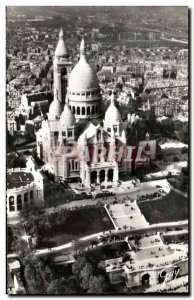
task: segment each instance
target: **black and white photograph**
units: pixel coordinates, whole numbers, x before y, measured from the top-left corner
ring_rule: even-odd
[[[190,138],[189,134],[190,112],[190,8],[186,6],[163,6],[158,0],[158,6],[135,6],[135,1],[126,6],[121,6],[118,1],[117,5],[90,5],[70,6],[41,5],[8,5],[4,7],[6,16],[5,29],[5,96],[5,100],[6,164],[6,199],[1,199],[5,206],[6,240],[0,242],[6,244],[6,266],[2,273],[6,273],[6,295],[126,295],[190,295],[190,171]]]

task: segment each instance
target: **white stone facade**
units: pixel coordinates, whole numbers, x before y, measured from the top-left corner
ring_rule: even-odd
[[[27,185],[25,181],[21,180],[21,176],[18,176],[21,182],[17,182],[14,187],[14,180],[12,184],[10,189],[8,184],[7,189],[7,217],[13,217],[18,216],[19,212],[23,209],[25,205],[35,204],[36,205],[42,205],[44,202],[44,177],[41,173],[40,170],[36,170],[33,165],[33,161],[32,163],[28,161],[26,168],[20,168],[8,169],[7,172],[10,178],[21,174],[24,179],[26,175],[27,179],[30,174],[30,181]]]

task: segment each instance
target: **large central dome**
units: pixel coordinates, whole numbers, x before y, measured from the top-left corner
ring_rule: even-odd
[[[68,89],[73,92],[74,91],[78,92],[78,91],[82,92],[83,91],[85,92],[89,90],[99,89],[99,85],[97,76],[95,71],[91,65],[88,62],[85,55],[85,43],[83,38],[80,45],[80,59],[78,63],[76,64],[71,73],[69,79]]]
[[[89,119],[98,118],[101,114],[101,98],[100,89],[97,76],[95,71],[91,65],[88,62],[86,58],[85,43],[83,38],[80,45],[80,59],[79,61],[72,71],[69,77],[68,84],[68,91],[69,105],[71,110],[75,116],[76,120],[82,119],[86,119],[91,118]]]
[[[87,61],[85,57],[86,56],[81,56],[80,60],[79,61],[74,68],[71,73],[69,79],[69,83],[68,88],[69,86],[69,91],[80,91],[80,92],[89,90],[98,89],[99,87],[98,79],[94,69],[93,68]]]

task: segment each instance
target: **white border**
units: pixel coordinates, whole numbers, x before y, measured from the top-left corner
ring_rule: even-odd
[[[147,1],[137,0],[133,1],[127,0],[121,0],[117,1],[113,0],[100,0],[96,1],[92,0],[85,0],[81,1],[77,0],[57,0],[53,1],[49,0],[35,0],[28,5],[26,1],[22,0],[8,1],[1,0],[0,5],[0,96],[0,104],[1,102],[0,111],[0,127],[1,131],[0,137],[1,145],[0,149],[1,153],[0,176],[0,189],[2,196],[0,200],[0,226],[2,234],[1,233],[0,252],[0,293],[1,299],[6,299],[5,290],[6,285],[5,280],[5,275],[6,271],[5,258],[6,253],[5,250],[6,233],[5,214],[5,132],[5,70],[5,45],[6,39],[5,32],[6,28],[5,15],[5,7],[8,6],[76,6],[81,6],[85,5],[92,6],[138,6],[187,6],[192,9],[194,1],[190,0],[185,1],[183,0],[151,0]],[[191,133],[192,142],[190,148],[192,149],[194,138],[193,129]],[[194,217],[193,210],[194,205],[189,204],[192,209],[191,216],[191,222],[193,215]],[[145,298],[145,296],[135,296],[135,299],[141,299]],[[191,21],[191,34],[193,31],[193,24]],[[170,299],[170,296],[164,296],[165,299]],[[192,115],[193,114],[192,106],[190,108]],[[192,61],[193,55],[191,50],[191,59]],[[193,281],[191,277],[191,290]],[[193,86],[193,78],[190,86]],[[25,297],[17,296],[17,299]],[[192,101],[192,94],[191,96],[190,105]],[[49,297],[50,299],[54,299],[54,295],[53,297]],[[39,300],[42,297],[37,296]],[[123,296],[118,296],[117,299],[122,297]],[[191,120],[193,119],[193,115],[191,116]],[[192,165],[191,171],[193,171],[193,167]],[[193,225],[194,221],[190,223]],[[193,265],[191,270],[193,272]],[[192,182],[190,182],[190,183],[192,187]],[[191,126],[190,131],[193,127]],[[71,297],[65,296],[67,298]],[[191,49],[192,51],[192,44]]]

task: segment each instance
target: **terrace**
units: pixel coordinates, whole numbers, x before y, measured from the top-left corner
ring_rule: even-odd
[[[144,217],[141,213],[136,203],[134,202],[128,201],[124,204],[118,204],[110,205],[109,208],[109,212],[116,226],[117,227],[123,229],[128,228],[128,227],[132,229],[141,227],[145,227],[149,225],[146,221]]]
[[[10,189],[14,188],[18,188],[22,186],[25,186],[29,184],[34,181],[34,178],[32,174],[30,173],[19,171],[17,172],[8,172],[7,175],[7,188]]]
[[[170,265],[174,264],[182,260],[187,260],[188,256],[186,250],[178,251],[175,250],[169,246],[164,245],[162,240],[159,234],[155,235],[145,236],[137,241],[134,240],[129,242],[135,243],[133,244],[137,246],[134,251],[126,252],[125,255],[127,255],[124,263],[124,259],[123,261],[124,256],[119,258],[118,257],[114,259],[101,262],[101,263],[106,270],[106,272],[112,272],[113,269],[118,271],[123,269],[128,273],[137,271],[145,269],[166,267]]]

